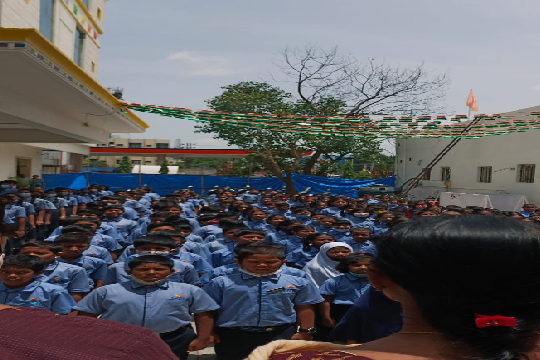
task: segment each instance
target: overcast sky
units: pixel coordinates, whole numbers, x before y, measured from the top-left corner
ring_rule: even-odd
[[[269,74],[279,74],[276,64],[284,47],[303,46],[310,42],[326,49],[337,45],[345,53],[350,53],[360,59],[373,59],[400,66],[414,66],[424,62],[434,73],[449,71],[451,83],[446,100],[447,108],[461,114],[466,112],[465,102],[470,88],[474,89],[481,112],[491,114],[540,105],[540,44],[538,20],[540,5],[539,0],[407,0],[274,0],[270,1],[254,0],[109,0],[107,9],[100,64],[100,81],[103,85],[124,87],[124,99],[129,102],[201,109],[206,109],[205,100],[222,93],[220,87],[242,81],[271,81]],[[194,134],[194,124],[190,121],[136,113],[151,126],[145,134],[132,134],[131,137],[157,138],[195,142],[198,148],[224,148],[224,143],[206,134]]]

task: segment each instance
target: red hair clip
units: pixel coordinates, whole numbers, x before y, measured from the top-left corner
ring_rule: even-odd
[[[497,315],[489,316],[487,315],[475,314],[475,323],[477,328],[483,328],[493,326],[517,327],[517,320],[513,317],[508,317]]]

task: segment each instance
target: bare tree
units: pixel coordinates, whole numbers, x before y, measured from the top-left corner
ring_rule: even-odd
[[[437,111],[443,109],[437,105],[444,98],[446,89],[450,82],[446,73],[431,76],[428,70],[423,63],[413,68],[393,67],[384,63],[377,63],[374,59],[370,59],[363,63],[350,55],[340,55],[337,46],[327,51],[311,45],[302,48],[286,48],[283,52],[283,61],[281,65],[281,70],[289,80],[294,82],[296,86],[296,91],[301,101],[315,113],[323,115],[318,104],[324,103],[325,99],[333,99],[341,101],[346,104],[345,116],[356,116],[369,114],[376,115],[403,115],[413,111],[419,114]]]

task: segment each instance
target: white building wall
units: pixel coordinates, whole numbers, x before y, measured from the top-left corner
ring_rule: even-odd
[[[525,195],[529,201],[540,204],[540,158],[538,154],[540,147],[540,130],[530,130],[523,133],[517,133],[473,139],[463,139],[431,170],[431,181],[422,180],[421,186],[425,188],[435,188],[445,191],[441,176],[441,167],[451,167],[451,184],[449,191],[472,193],[495,193]],[[444,148],[451,140],[434,137],[433,139],[401,139],[397,140],[396,157],[396,178],[398,186],[418,175]],[[518,168],[519,164],[536,164],[534,183],[526,183],[518,182]],[[480,166],[492,166],[492,183],[479,183],[478,174]],[[533,111],[539,111],[537,107],[520,110],[506,114],[514,115],[516,119],[524,118]]]
[[[0,165],[0,180],[6,179],[16,176],[16,162],[18,157],[31,160],[31,171],[32,175],[37,175],[41,174],[41,150],[42,149],[30,146],[11,143],[0,143]]]
[[[17,28],[39,28],[39,1],[31,1],[27,3],[23,0],[2,0],[0,3],[0,27]]]

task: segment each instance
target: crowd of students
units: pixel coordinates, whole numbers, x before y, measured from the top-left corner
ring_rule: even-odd
[[[3,249],[7,255],[0,270],[0,304],[45,309],[61,315],[90,316],[145,327],[157,333],[180,359],[186,359],[189,351],[201,350],[213,342],[219,360],[243,359],[256,347],[278,339],[337,341],[353,343],[365,340],[365,335],[352,334],[347,328],[347,319],[354,310],[353,305],[374,295],[366,274],[372,258],[377,255],[376,239],[397,224],[423,217],[472,214],[505,216],[528,221],[540,221],[540,215],[534,205],[527,203],[519,214],[475,207],[439,206],[434,199],[411,201],[390,196],[371,196],[366,194],[356,199],[340,196],[302,194],[288,195],[272,190],[243,189],[239,191],[215,188],[205,200],[187,188],[161,196],[144,186],[134,190],[111,192],[106,186],[92,185],[86,189],[17,189],[16,184],[3,182],[0,197],[4,210],[4,222],[12,227],[12,232],[4,240]],[[371,330],[374,338],[388,335]],[[190,326],[193,315],[196,331]]]

